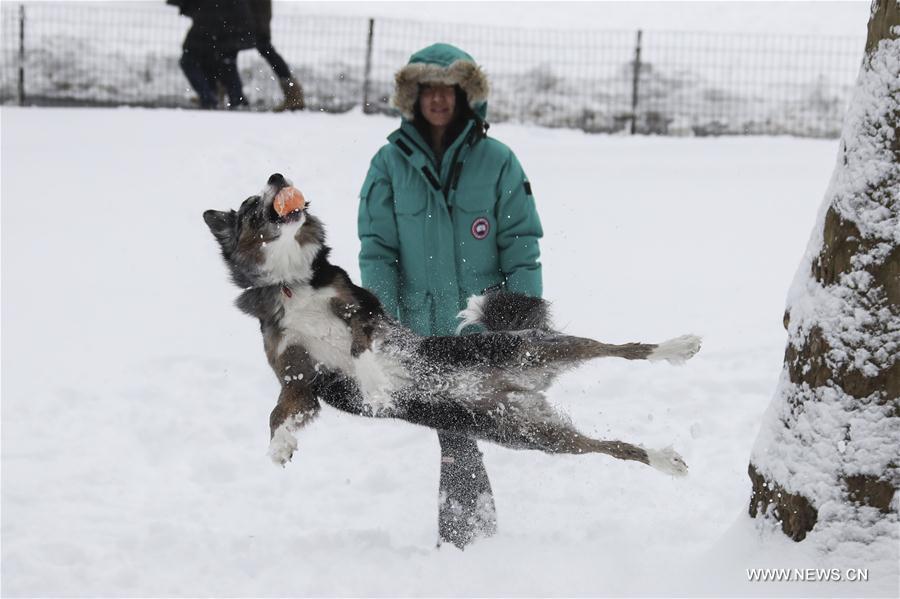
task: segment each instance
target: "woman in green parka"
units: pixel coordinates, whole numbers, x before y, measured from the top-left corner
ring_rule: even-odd
[[[373,159],[361,191],[358,224],[362,284],[378,296],[387,312],[420,335],[453,335],[459,322],[456,316],[470,297],[496,288],[538,297],[543,293],[538,241],[542,231],[529,183],[514,153],[505,145],[487,136],[487,77],[469,54],[449,44],[434,44],[412,55],[408,64],[396,74],[393,103],[404,119]],[[461,548],[479,536],[490,536],[497,526],[489,479],[474,439],[439,431],[442,456],[439,501],[439,538]]]

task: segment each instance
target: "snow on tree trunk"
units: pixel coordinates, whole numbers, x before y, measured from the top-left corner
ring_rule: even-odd
[[[805,255],[789,292],[784,320],[789,335],[782,375],[751,455],[749,473],[752,483],[750,515],[774,518],[788,537],[801,542],[810,532],[827,552],[847,543],[878,544],[895,553],[898,542],[898,489],[900,482],[900,221],[900,9],[896,0],[873,1],[865,55],[845,121],[837,163]]]

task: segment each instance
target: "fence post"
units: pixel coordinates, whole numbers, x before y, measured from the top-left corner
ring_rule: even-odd
[[[20,4],[19,17],[19,57],[18,80],[18,102],[20,106],[24,106],[25,102],[24,68],[25,60],[24,32],[25,28],[25,8],[24,4]]]
[[[638,29],[636,37],[636,43],[635,56],[633,66],[632,108],[631,113],[631,135],[636,133],[637,110],[639,93],[639,79],[641,63],[641,51],[642,31]]]
[[[373,43],[374,19],[369,17],[368,24],[368,32],[363,89],[363,111],[365,115],[371,112],[369,100],[370,88],[370,80],[372,63]]]

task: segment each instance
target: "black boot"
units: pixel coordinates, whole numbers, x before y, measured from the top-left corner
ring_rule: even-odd
[[[483,463],[482,455],[475,441],[463,435],[438,431],[441,448],[441,465],[439,495],[439,543],[448,542],[461,549],[478,538],[491,536],[496,532],[497,524],[496,511],[490,482]]]

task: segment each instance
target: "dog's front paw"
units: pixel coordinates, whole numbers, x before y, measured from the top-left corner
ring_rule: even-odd
[[[702,339],[698,336],[689,334],[680,336],[658,344],[648,357],[648,360],[652,361],[665,360],[672,364],[682,364],[700,351]]]
[[[688,471],[688,466],[680,455],[670,446],[663,449],[657,450],[649,449],[645,450],[647,454],[650,466],[665,473],[675,476],[686,476]]]
[[[268,455],[276,465],[285,466],[287,462],[291,461],[292,455],[298,446],[296,436],[289,428],[287,423],[283,423],[273,431],[270,442],[268,451]]]

